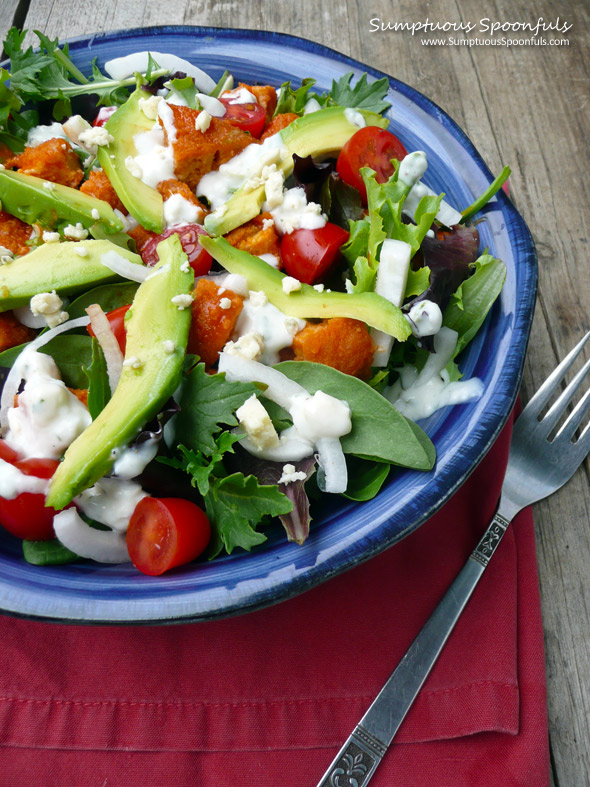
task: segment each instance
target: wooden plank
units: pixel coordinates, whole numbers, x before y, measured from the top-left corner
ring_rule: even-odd
[[[559,5],[559,16],[572,24],[569,47],[426,47],[408,33],[370,32],[370,20],[397,21],[477,21],[484,17],[501,20],[555,20],[555,6],[548,0],[538,0],[533,13],[527,0],[516,0],[508,6],[501,0],[439,0],[435,8],[426,0],[376,0],[368,7],[357,0],[336,4],[323,0],[302,0],[296,4],[266,0],[185,0],[164,6],[157,0],[32,0],[26,26],[38,27],[51,35],[72,36],[104,30],[156,24],[193,24],[273,30],[306,36],[350,55],[411,84],[443,107],[466,131],[494,172],[505,162],[512,166],[511,191],[536,240],[540,266],[539,299],[524,376],[523,393],[525,400],[589,325],[590,289],[587,285],[587,256],[590,219],[588,215],[590,155],[585,138],[590,119],[590,95],[588,81],[590,5],[568,0]],[[587,635],[590,619],[589,587],[586,556],[589,552],[588,466],[564,491],[536,507],[539,564],[546,638],[550,728],[556,779],[562,786],[590,784],[590,712],[589,701],[590,647]]]
[[[20,0],[2,0],[2,6],[0,16],[0,41],[4,41],[7,32],[12,27],[15,16],[21,4]],[[2,49],[0,45],[0,53]]]

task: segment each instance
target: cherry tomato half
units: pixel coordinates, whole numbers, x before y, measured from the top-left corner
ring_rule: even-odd
[[[104,126],[111,116],[117,110],[117,106],[104,106],[100,108],[100,109],[98,114],[93,123],[93,126],[98,127]]]
[[[360,129],[345,144],[340,153],[336,165],[337,171],[344,181],[358,190],[366,203],[366,189],[359,170],[363,167],[369,167],[376,172],[376,180],[380,183],[386,182],[395,170],[391,162],[394,157],[400,161],[408,154],[405,148],[399,139],[387,130],[372,126],[368,126]]]
[[[174,234],[178,235],[183,249],[187,255],[189,263],[193,269],[196,276],[208,274],[212,264],[212,257],[199,243],[199,235],[207,235],[206,231],[200,224],[188,224],[177,227],[172,227],[147,241],[140,252],[145,265],[154,266],[158,262],[157,246],[160,242]]]
[[[302,282],[308,284],[314,284],[319,282],[329,273],[338,261],[340,247],[349,239],[349,233],[341,227],[328,222],[324,227],[317,229],[298,229],[283,236],[281,243],[281,257],[284,269],[288,275],[298,279]]]
[[[0,524],[9,532],[18,538],[30,540],[48,540],[54,538],[53,519],[57,511],[52,508],[45,506],[45,494],[22,493],[12,500],[0,498]],[[48,479],[52,477],[59,463],[55,460],[34,458],[15,461],[15,465],[23,474]]]
[[[106,314],[111,330],[115,336],[123,355],[125,354],[126,344],[125,316],[131,305],[124,305]],[[90,324],[86,328],[90,336],[94,337],[95,334]]]
[[[131,517],[128,528],[126,540],[130,558],[137,569],[146,574],[156,576],[172,568],[192,561],[204,551],[210,539],[211,530],[207,516],[195,503],[179,498],[161,498],[147,497],[139,501]]]
[[[241,129],[249,133],[256,138],[260,137],[266,124],[266,110],[259,103],[238,104],[230,103],[231,99],[225,98],[222,96],[219,100],[223,103],[226,108],[226,113],[223,118]]]

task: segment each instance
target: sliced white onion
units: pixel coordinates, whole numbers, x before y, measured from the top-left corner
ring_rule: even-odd
[[[340,440],[336,438],[319,438],[316,443],[317,455],[318,463],[322,469],[324,474],[323,479],[321,474],[318,475],[318,485],[321,490],[330,493],[345,493],[348,483],[347,467]]]
[[[383,368],[387,366],[393,345],[394,340],[392,336],[384,332],[374,328],[370,328],[370,335],[375,349],[373,356],[372,366],[379,368]]]
[[[221,352],[219,358],[219,372],[225,372],[228,380],[244,382],[260,382],[267,386],[264,396],[275,402],[286,410],[290,409],[293,396],[310,396],[309,392],[303,387],[289,378],[281,372],[263,364],[237,355]]]
[[[227,110],[224,104],[216,98],[202,93],[198,93],[197,97],[203,109],[209,113],[213,117],[219,118],[225,116]]]
[[[18,391],[22,377],[21,373],[23,357],[28,352],[36,351],[43,346],[52,340],[55,336],[73,329],[86,326],[90,323],[90,319],[86,316],[70,320],[37,336],[33,341],[28,344],[20,354],[14,363],[6,379],[0,400],[0,427],[4,433],[8,426],[7,415],[8,409],[14,405],[14,398]]]
[[[294,427],[289,427],[281,433],[279,444],[268,448],[261,449],[257,448],[251,439],[247,437],[243,438],[240,442],[240,446],[254,456],[270,461],[282,462],[299,461],[310,456],[314,453],[314,447],[312,443],[302,437]]]
[[[111,250],[101,255],[100,260],[101,264],[111,270],[115,273],[125,278],[141,283],[153,272],[151,268],[140,264],[131,262],[115,251]]]
[[[13,314],[20,323],[26,326],[35,329],[45,328],[47,324],[45,318],[42,314],[34,315],[29,306],[24,306],[13,309]]]
[[[120,80],[130,76],[135,72],[146,73],[148,65],[148,57],[150,53],[159,66],[169,69],[171,73],[181,71],[194,78],[196,86],[200,90],[210,93],[215,87],[215,82],[209,75],[188,61],[173,54],[153,51],[149,52],[145,50],[110,60],[105,63],[105,71],[114,79]]]
[[[114,393],[120,377],[124,358],[119,345],[108,320],[102,308],[97,304],[92,304],[86,309],[90,322],[91,326],[104,354],[111,393]]]
[[[69,508],[57,514],[53,520],[54,531],[60,542],[69,549],[82,557],[89,558],[102,563],[121,563],[130,562],[125,535],[114,531],[104,531],[93,528],[85,522],[78,514],[75,508]]]
[[[219,361],[219,372],[225,372],[229,381],[258,382],[268,385],[263,395],[291,412],[294,398],[303,396],[310,399],[310,392],[277,370],[252,360],[222,352]],[[348,479],[346,462],[339,438],[321,437],[315,441],[319,464],[323,471],[321,490],[332,493],[342,493],[346,491]],[[251,453],[275,461],[293,461],[310,455],[308,447],[310,443],[299,435],[293,427],[293,433],[287,430],[287,436],[283,431],[283,443],[274,449],[269,449],[262,453],[251,449],[246,438],[240,442]]]

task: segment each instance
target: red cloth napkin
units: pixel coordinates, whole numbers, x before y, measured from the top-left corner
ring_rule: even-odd
[[[0,780],[1,784],[87,787],[158,785],[313,787],[387,678],[474,547],[495,507],[507,457],[511,429],[509,425],[467,483],[436,516],[399,544],[374,559],[297,598],[271,608],[229,620],[180,626],[143,628],[86,628],[0,618]],[[463,787],[548,786],[549,768],[543,642],[532,516],[524,511],[509,530],[427,682],[370,784],[376,787]]]

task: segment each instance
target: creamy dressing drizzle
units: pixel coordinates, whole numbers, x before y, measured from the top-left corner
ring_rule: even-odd
[[[402,161],[399,170],[399,179],[403,182],[412,187],[403,205],[403,212],[413,220],[421,199],[426,196],[438,196],[435,192],[419,181],[427,169],[427,157],[423,151],[416,151],[408,154]],[[436,218],[444,225],[450,227],[459,223],[462,217],[460,213],[448,203],[442,200]]]
[[[443,326],[434,339],[435,352],[430,355],[420,374],[414,366],[405,366],[400,370],[400,380],[384,392],[386,396],[402,414],[414,421],[426,418],[443,406],[462,403],[480,398],[483,391],[483,383],[477,378],[462,381],[450,382],[445,368],[453,356],[457,341],[457,332]]]
[[[5,436],[6,443],[24,458],[34,457],[58,459],[69,445],[90,424],[91,419],[87,409],[68,389],[60,378],[59,370],[51,357],[46,354],[27,350],[22,359],[22,377],[25,381],[24,391],[18,396],[18,407],[12,407],[7,411],[8,431]]]
[[[219,167],[217,171],[209,172],[201,178],[197,188],[197,195],[206,197],[214,211],[221,208],[229,199],[233,193],[251,179],[260,178],[263,168],[278,165],[285,159],[291,160],[291,156],[282,141],[280,133],[268,137],[262,144],[253,143],[249,145],[240,153]]]

